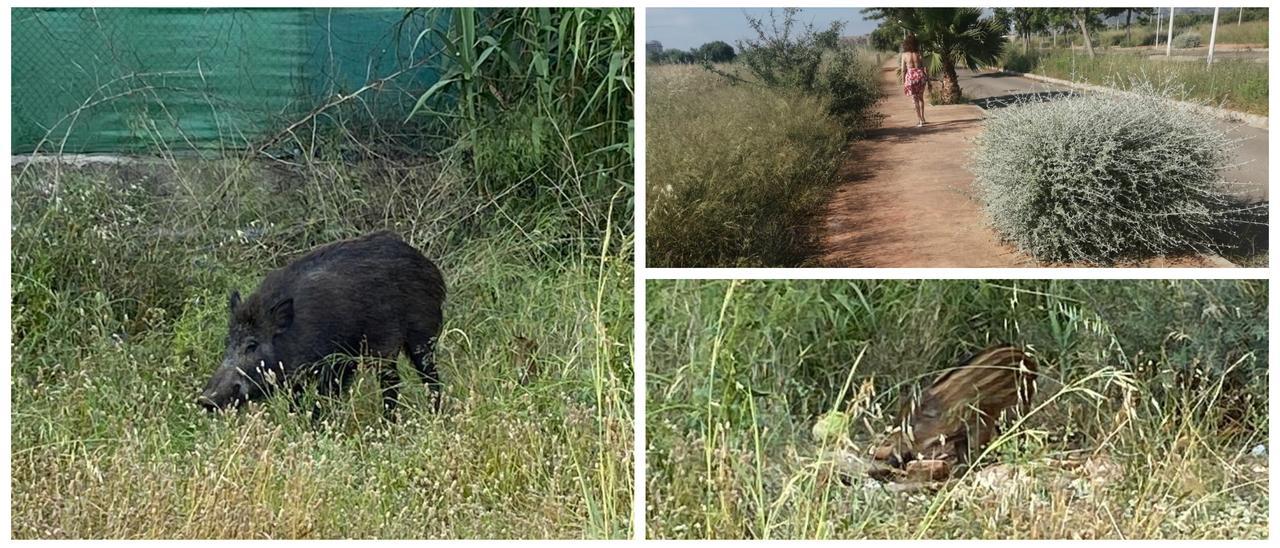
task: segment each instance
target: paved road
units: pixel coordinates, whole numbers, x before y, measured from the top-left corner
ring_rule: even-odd
[[[1222,174],[1225,180],[1240,183],[1239,194],[1250,201],[1268,201],[1268,131],[1234,123],[1220,122],[1220,126],[1233,138],[1241,139],[1235,163],[1241,165],[1225,170]],[[1017,95],[1062,92],[1067,88],[1030,79],[998,73],[977,73],[963,69],[960,73],[960,83],[964,96],[980,106],[986,108]]]

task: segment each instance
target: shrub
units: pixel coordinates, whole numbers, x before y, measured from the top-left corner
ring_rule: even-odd
[[[1025,73],[1034,71],[1039,63],[1041,56],[1040,51],[1033,49],[1029,50],[1024,54],[1020,46],[1011,45],[1006,47],[1002,61],[1003,68],[1006,70]]]
[[[1202,43],[1200,35],[1194,32],[1188,32],[1175,36],[1172,42],[1172,46],[1176,48],[1182,49],[1200,47]]]
[[[992,112],[975,148],[973,167],[977,187],[998,233],[1042,261],[1110,263],[1122,259],[1214,248],[1214,237],[1228,199],[1216,173],[1228,163],[1234,144],[1208,115],[1166,102],[1165,94],[1148,88],[1133,94],[1092,94],[1048,102],[1027,103]]]
[[[724,63],[733,61],[736,56],[734,48],[725,42],[716,40],[712,42],[706,43],[701,46],[695,51],[694,55],[700,60],[712,63]]]
[[[816,86],[818,92],[828,97],[828,111],[840,120],[848,135],[855,135],[878,125],[878,119],[874,117],[874,106],[881,96],[878,78],[879,64],[869,51],[847,47],[841,48],[826,56]]]
[[[817,32],[812,24],[798,25],[795,19],[800,10],[796,8],[785,8],[781,21],[771,14],[767,26],[763,19],[747,16],[747,23],[757,35],[757,39],[745,41],[739,44],[739,58],[755,78],[768,86],[799,89],[804,92],[813,92],[818,81],[818,72],[825,53],[836,48],[843,23],[833,22],[827,30]]]

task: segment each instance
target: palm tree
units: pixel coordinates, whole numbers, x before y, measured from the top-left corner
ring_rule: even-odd
[[[897,25],[915,34],[920,44],[922,57],[930,74],[942,76],[942,102],[946,104],[960,102],[961,90],[956,69],[960,65],[974,69],[996,64],[1007,41],[1005,35],[1006,29],[993,19],[982,19],[982,10],[975,8],[916,8],[895,10],[894,15],[900,16]]]

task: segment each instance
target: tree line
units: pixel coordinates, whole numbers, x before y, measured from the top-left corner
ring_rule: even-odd
[[[1135,25],[1144,26],[1153,24],[1158,15],[1155,8],[1122,7],[1118,8],[1077,7],[1073,8],[993,8],[991,19],[995,24],[1017,36],[1025,54],[1033,36],[1046,34],[1052,37],[1053,46],[1057,48],[1059,36],[1076,33],[1080,34],[1087,56],[1095,56],[1093,35],[1106,27],[1106,21],[1112,21],[1125,31],[1125,44],[1134,44],[1132,30]],[[894,18],[882,18],[882,24],[869,35],[871,45],[877,49],[897,52],[903,39],[903,29],[894,23]],[[1175,13],[1174,28],[1183,28],[1211,22],[1213,16],[1211,11],[1188,11]],[[1228,22],[1234,13],[1236,23],[1268,19],[1268,8],[1232,8],[1221,24]],[[886,11],[890,15],[902,11],[914,11],[914,8],[881,9],[874,8],[863,11],[874,18]]]
[[[661,52],[648,54],[648,62],[652,64],[689,64],[705,62],[714,63],[721,63],[732,62],[737,56],[734,47],[725,42],[717,40],[705,43],[698,47],[691,50],[684,50],[676,48],[663,49]]]

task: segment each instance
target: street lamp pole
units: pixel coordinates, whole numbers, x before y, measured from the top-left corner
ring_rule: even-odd
[[[1207,61],[1207,64],[1211,66],[1213,61],[1216,36],[1216,31],[1219,20],[1219,8],[1214,7],[1214,16],[1211,31]]]

